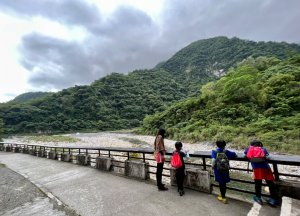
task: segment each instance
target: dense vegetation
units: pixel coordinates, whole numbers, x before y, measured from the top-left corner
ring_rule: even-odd
[[[300,53],[300,45],[270,42],[257,42],[241,40],[237,38],[229,39],[225,37],[217,37],[195,42],[181,50],[166,62],[161,63],[151,70],[137,70],[125,75],[114,73],[103,78],[95,81],[91,85],[83,86],[77,86],[63,90],[57,93],[48,94],[28,100],[28,97],[18,97],[12,102],[0,104],[0,116],[3,120],[5,134],[28,133],[53,133],[75,131],[87,131],[110,130],[129,128],[140,126],[145,116],[164,111],[172,103],[180,101],[189,97],[199,95],[200,86],[208,82],[218,79],[226,74],[228,70],[242,60],[250,56],[274,56],[279,59],[283,59],[295,53]],[[152,124],[148,127],[146,123],[145,127],[147,132],[153,131]],[[178,115],[174,121],[182,121],[183,126],[182,116]],[[187,133],[187,139],[191,139],[192,134]],[[175,131],[170,130],[172,136],[176,135]],[[183,136],[184,133],[180,132],[177,136]],[[228,118],[224,113],[224,122]],[[187,101],[198,101],[193,98]],[[188,112],[185,118],[189,118]],[[222,112],[218,116],[222,118]],[[166,119],[166,124],[170,124]]]
[[[4,120],[0,119],[0,141],[2,141],[3,133],[3,121]]]
[[[259,57],[255,59],[250,57],[243,61],[236,67],[231,69],[226,76],[215,82],[208,83],[202,87],[200,96],[191,98],[173,105],[166,110],[151,116],[147,116],[144,121],[141,130],[151,134],[155,132],[158,127],[165,127],[170,137],[180,140],[201,141],[224,139],[232,143],[237,146],[244,146],[248,144],[251,139],[257,138],[262,140],[264,144],[273,150],[283,151],[298,154],[300,153],[300,69],[300,54],[287,60],[282,61],[276,58]]]
[[[52,93],[47,92],[26,92],[28,93],[24,93],[20,95],[19,95],[12,100],[8,102],[10,103],[19,103],[26,102],[33,99],[41,98]]]
[[[138,126],[146,114],[150,114],[164,109],[163,107],[169,103],[179,100],[187,95],[186,90],[182,88],[180,84],[176,83],[170,74],[159,70],[154,71],[146,70],[132,72],[128,75],[114,73],[106,77],[96,81],[89,86],[78,86],[63,90],[55,94],[52,94],[40,99],[32,100],[26,103],[0,105],[0,116],[3,116],[5,123],[5,132],[9,134],[12,133],[34,133],[38,132],[49,133],[54,133],[67,131],[86,130],[110,130],[115,129],[130,128]]]
[[[199,83],[203,84],[213,80],[217,77],[223,76],[233,66],[250,56],[254,58],[261,56],[272,57],[276,57],[280,59],[285,59],[293,54],[300,53],[300,46],[296,44],[290,44],[283,42],[280,43],[276,42],[257,42],[235,38],[229,39],[226,37],[217,37],[213,38],[200,40],[192,43],[178,52],[171,58],[167,61],[156,67],[161,68],[174,75],[175,79],[185,83],[185,87],[189,89],[194,95],[199,91]]]

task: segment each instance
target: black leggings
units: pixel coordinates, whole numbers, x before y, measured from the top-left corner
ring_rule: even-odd
[[[176,170],[175,177],[176,175],[176,179],[178,190],[179,191],[183,191],[184,187],[183,189],[183,185],[185,176],[185,169],[183,168],[179,168]]]
[[[270,180],[266,180],[266,182],[269,188],[271,198],[276,199],[276,193],[275,188],[274,181]],[[255,192],[257,197],[261,197],[262,181],[263,180],[254,180],[255,182]]]
[[[164,163],[157,163],[156,178],[157,182],[157,186],[160,187],[162,186],[162,175]]]
[[[219,184],[220,191],[222,198],[225,198],[226,190],[226,183],[221,183],[223,184]]]

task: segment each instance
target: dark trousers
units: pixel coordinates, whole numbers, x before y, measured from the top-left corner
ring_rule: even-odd
[[[160,187],[162,186],[162,175],[164,163],[157,163],[156,178],[157,182],[157,186]]]
[[[183,185],[185,177],[185,172],[184,168],[178,168],[180,169],[176,169],[175,178],[176,176],[176,181],[178,189],[178,191],[183,191],[184,187],[183,189]]]
[[[266,180],[266,182],[269,188],[271,198],[276,199],[276,193],[275,188],[274,181],[270,180]],[[261,197],[262,181],[263,180],[254,180],[255,182],[255,192],[257,197]]]
[[[224,183],[220,184],[222,183],[219,184],[220,191],[222,198],[225,198],[226,192],[226,183]]]

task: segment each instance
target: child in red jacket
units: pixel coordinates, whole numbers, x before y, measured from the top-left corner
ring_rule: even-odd
[[[246,148],[244,153],[248,158],[251,162],[251,163],[253,170],[255,186],[255,194],[256,194],[253,198],[254,201],[260,204],[262,204],[263,203],[261,198],[262,180],[265,180],[269,188],[270,194],[271,197],[267,200],[267,203],[275,207],[277,204],[275,187],[274,182],[274,177],[271,169],[269,165],[266,161],[265,159],[268,158],[269,154],[265,147],[264,149],[262,144],[260,140],[255,140],[250,143],[250,147]],[[251,161],[251,157],[254,157],[255,154],[257,155],[261,155],[262,156],[257,156],[253,162]],[[250,154],[251,151],[254,152]],[[258,152],[259,153],[254,153],[256,152],[254,151]],[[264,160],[263,158],[264,156],[265,158]]]

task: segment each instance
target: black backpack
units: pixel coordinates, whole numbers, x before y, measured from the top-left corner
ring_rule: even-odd
[[[216,159],[216,166],[217,170],[221,173],[228,173],[230,168],[229,164],[229,160],[226,154],[225,153],[226,151],[222,152],[217,152]]]

